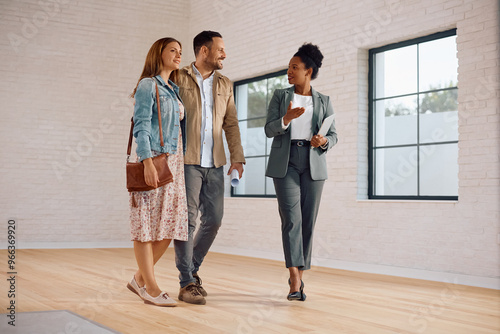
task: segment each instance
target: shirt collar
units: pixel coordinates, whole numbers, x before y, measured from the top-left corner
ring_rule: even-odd
[[[203,80],[203,77],[196,67],[194,61],[192,64],[192,67],[196,77],[201,77]],[[215,69],[212,73],[207,79],[211,79],[213,78],[215,74]]]

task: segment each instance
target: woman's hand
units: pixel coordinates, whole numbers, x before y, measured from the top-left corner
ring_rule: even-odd
[[[148,185],[156,188],[159,181],[158,174],[156,169],[152,161],[152,157],[147,159],[143,160],[144,168],[144,175],[146,184]]]
[[[291,101],[287,109],[287,112],[283,118],[283,122],[286,127],[291,121],[292,120],[299,117],[305,112],[305,108],[301,107],[295,108],[292,109],[292,101]]]
[[[328,141],[328,139],[321,135],[316,135],[311,138],[311,146],[315,147],[315,148],[320,146],[324,146]]]

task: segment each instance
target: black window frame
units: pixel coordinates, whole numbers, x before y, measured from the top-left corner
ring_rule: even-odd
[[[280,76],[287,74],[287,69],[283,69],[281,70],[250,78],[237,81],[233,82],[233,89],[235,101],[235,105],[237,105],[237,99],[236,88],[237,86],[246,84]],[[233,197],[263,198],[276,198],[276,195],[256,194],[236,194],[233,187],[231,187],[230,196]],[[268,149],[266,144],[264,155],[248,156],[249,158],[253,158],[264,157],[264,158],[269,157]],[[256,117],[244,119],[238,119],[238,123],[242,121],[246,121],[265,118],[266,116],[261,117]],[[268,105],[269,99],[273,97],[268,95],[266,101],[266,105]],[[268,178],[264,173],[264,178],[266,179]],[[267,169],[267,161],[265,166]],[[245,154],[245,159],[248,157]],[[265,188],[267,184],[265,181]],[[263,127],[261,131],[264,131]]]
[[[456,28],[405,41],[391,44],[369,50],[368,93],[369,112],[368,123],[368,199],[379,200],[414,200],[423,201],[427,200],[444,201],[458,201],[458,196],[451,196],[401,195],[375,195],[375,175],[376,171],[373,153],[377,147],[374,147],[375,123],[375,119],[374,106],[377,100],[382,100],[375,98],[375,62],[375,55],[378,53],[391,50],[457,35]],[[417,144],[390,145],[384,146],[379,148],[411,147],[415,146],[417,150],[418,158],[420,162],[420,146],[436,145],[435,143],[420,143],[419,132],[420,106],[419,95],[439,91],[458,89],[458,81],[456,87],[431,90],[420,92],[418,85],[419,75],[418,66],[419,68],[419,56],[417,51],[417,134]],[[417,170],[417,193],[420,193],[420,167]],[[439,142],[437,145],[453,144],[458,144],[459,140],[453,141]],[[415,95],[415,93],[411,93],[391,97],[391,98]]]

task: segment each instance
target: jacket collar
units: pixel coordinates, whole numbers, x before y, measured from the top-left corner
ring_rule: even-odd
[[[318,92],[311,86],[311,93],[313,97],[313,100],[315,97],[319,99],[320,97]],[[285,90],[287,91],[285,92],[293,94],[294,92],[294,85],[291,86]]]
[[[195,63],[196,62],[192,62],[190,65],[183,68],[195,81],[197,83],[195,71],[194,71],[193,67]],[[214,86],[216,81],[216,80],[222,77],[222,76],[219,71],[215,70],[213,76],[214,74]]]
[[[159,82],[162,86],[167,87],[167,86],[165,82],[161,76],[162,75],[158,75],[153,78],[155,78],[157,82]],[[169,79],[168,82],[175,92],[177,93],[179,92],[179,88],[178,87],[173,81]]]

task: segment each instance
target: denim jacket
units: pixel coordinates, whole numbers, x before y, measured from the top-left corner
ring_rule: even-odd
[[[165,83],[159,74],[155,79],[151,78],[144,78],[139,83],[135,94],[134,121],[134,125],[133,134],[136,139],[137,147],[136,152],[140,162],[153,156],[152,151],[174,154],[177,152],[177,148],[179,129],[182,129],[182,141],[185,154],[186,145],[185,117],[181,122],[179,119],[179,107],[177,99],[181,100],[178,87],[169,79],[169,83],[173,89],[169,88]],[[158,84],[164,145],[163,148],[160,144],[158,118],[158,111],[156,99],[155,84]]]

